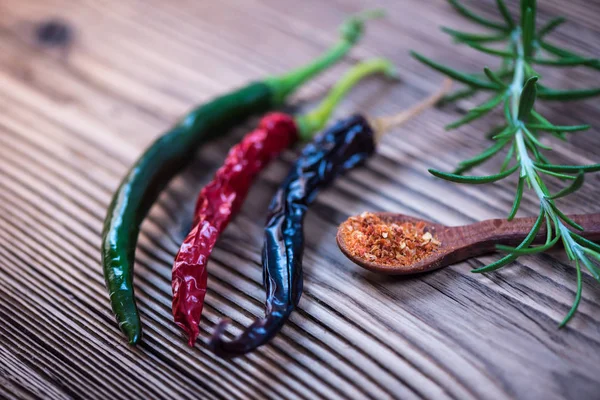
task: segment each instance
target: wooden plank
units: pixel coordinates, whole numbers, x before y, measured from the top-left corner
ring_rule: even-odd
[[[507,215],[515,188],[506,182],[474,188],[442,182],[427,174],[427,167],[449,170],[460,160],[478,153],[486,143],[482,133],[495,117],[447,133],[441,127],[461,116],[473,101],[429,111],[386,137],[374,158],[320,194],[306,221],[305,291],[298,310],[273,343],[246,357],[222,361],[205,347],[217,321],[226,316],[233,320],[232,334],[264,312],[259,250],[266,203],[296,156],[298,149],[287,151],[261,175],[242,210],[219,241],[210,265],[209,288],[199,344],[191,350],[171,318],[170,266],[190,220],[195,195],[250,124],[200,150],[194,163],[172,182],[143,225],[137,253],[136,292],[145,327],[145,343],[135,349],[127,346],[113,320],[100,268],[100,236],[105,209],[124,172],[146,146],[190,107],[250,80],[286,71],[316,56],[333,41],[335,29],[345,15],[373,6],[367,0],[305,1],[300,5],[268,0],[229,0],[218,2],[135,0],[110,1],[0,0],[0,299],[0,398],[77,398],[370,399],[595,398],[600,379],[599,288],[586,273],[580,311],[566,329],[555,328],[574,300],[575,271],[561,251],[520,259],[515,265],[492,274],[474,275],[468,270],[496,259],[497,255],[471,260],[432,274],[408,278],[386,278],[359,269],[344,258],[335,245],[335,227],[349,215],[368,210],[405,212],[451,225]],[[341,72],[355,60],[375,56],[387,56],[398,65],[403,83],[394,86],[376,77],[360,85],[335,114],[340,117],[360,109],[379,116],[405,108],[435,89],[441,78],[406,55],[411,48],[471,72],[494,60],[450,43],[437,26],[469,26],[442,0],[381,0],[378,5],[388,10],[388,19],[370,23],[366,37],[347,60],[301,90],[296,97],[301,110],[312,107]],[[541,21],[561,13],[571,20],[554,34],[555,41],[592,56],[600,54],[599,4],[575,0],[567,8],[558,0],[540,3]],[[37,22],[58,16],[72,25],[76,36],[68,51],[42,49],[31,37]],[[541,110],[560,124],[588,122],[600,127],[600,103],[592,100],[567,104],[543,103]],[[600,139],[594,129],[556,150],[556,159],[568,163],[596,163]],[[599,177],[591,175],[581,192],[560,202],[567,212],[596,212]],[[543,69],[544,78],[555,87],[582,87],[598,81],[593,71]],[[527,192],[520,214],[537,213],[537,199]],[[484,15],[495,15],[493,0],[469,3]],[[501,162],[497,159],[477,172],[493,172]],[[554,191],[561,183],[549,182]]]

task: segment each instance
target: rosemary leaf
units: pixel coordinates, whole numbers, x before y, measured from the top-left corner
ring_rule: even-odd
[[[498,174],[486,176],[466,176],[448,173],[446,173],[432,169],[429,169],[429,172],[433,175],[439,178],[454,182],[462,183],[475,184],[482,184],[494,182],[502,179],[507,177],[515,172],[519,167],[519,163],[506,171]]]
[[[550,162],[549,161],[540,151],[538,147],[530,141],[528,141],[527,144],[528,146],[534,154],[537,162],[548,164]]]
[[[507,125],[497,125],[499,126],[495,126],[486,133],[485,136],[488,139],[492,139],[497,135],[504,131],[507,127]]]
[[[506,155],[505,160],[504,159],[502,166],[501,164],[500,172],[501,172],[505,171],[508,167],[515,151],[515,145],[513,141],[513,145],[509,148],[509,150]]]
[[[518,119],[521,121],[525,121],[527,120],[535,102],[537,94],[536,83],[539,77],[535,76],[528,79],[525,84],[521,93],[518,114]]]
[[[488,112],[496,107],[505,98],[505,94],[501,92],[495,96],[494,96],[487,101],[473,108],[471,111],[480,112]]]
[[[542,225],[544,220],[544,215],[543,210],[541,210],[538,217],[534,223],[531,230],[521,244],[520,244],[515,248],[518,249],[527,248],[534,240]],[[483,267],[476,269],[470,271],[476,273],[490,272],[500,268],[517,259],[518,257],[512,254],[510,254],[495,262]]]
[[[554,18],[546,23],[543,27],[538,30],[537,36],[538,40],[542,39],[545,36],[553,31],[562,24],[566,22],[566,18],[562,17],[556,17],[558,18]]]
[[[563,246],[568,257],[570,261],[573,261],[577,260],[574,249],[572,248],[566,236],[563,236]],[[555,218],[555,223],[558,227],[560,224],[560,222],[556,216]]]
[[[438,105],[444,105],[455,101],[461,99],[471,97],[476,94],[479,90],[471,87],[467,87],[467,88],[456,91],[450,94],[445,96],[439,101]]]
[[[574,315],[577,309],[581,299],[582,289],[582,275],[580,266],[578,260],[575,260],[576,269],[577,273],[577,287],[575,299],[573,304],[570,310],[566,316],[563,320],[559,325],[559,329],[560,328],[564,327]]]
[[[571,219],[558,208],[553,201],[549,201],[548,203],[553,210],[564,222],[578,230],[583,231],[583,227]]]
[[[499,76],[489,68],[488,67],[484,67],[484,72],[487,77],[494,83],[496,83],[498,86],[503,88],[507,86],[502,80],[500,76]]]
[[[587,263],[583,259],[586,257],[582,257],[581,260],[584,264],[588,270],[593,275],[596,280],[600,282],[600,271],[590,260],[586,258]],[[591,250],[586,248],[582,248],[582,251],[588,256],[590,256],[594,258],[598,261],[600,261],[600,254],[597,253],[592,251]]]
[[[513,56],[511,52],[495,49],[483,46],[476,43],[469,42],[465,42],[468,46],[472,48],[482,52],[488,54],[505,58],[509,58]]]
[[[505,0],[497,0],[497,6],[509,29],[514,29],[515,25],[514,21],[504,1]]]
[[[503,141],[498,141],[493,145],[481,153],[474,157],[470,159],[465,160],[460,163],[458,167],[452,174],[460,175],[470,169],[486,161],[492,157],[500,151],[508,143],[508,139]]]
[[[575,233],[571,233],[571,237],[572,237],[574,241],[580,245],[590,249],[596,252],[600,253],[600,245],[589,240]]]
[[[542,148],[548,150],[552,150],[551,147],[547,146],[540,142],[538,138],[528,129],[524,127],[522,129],[525,133],[527,137],[533,144],[536,147]]]
[[[542,99],[549,100],[557,100],[561,101],[576,100],[583,99],[600,95],[600,88],[583,89],[569,90],[558,90],[540,86],[538,89],[538,97]]]
[[[511,221],[515,217],[517,212],[519,208],[523,193],[525,177],[519,177],[519,179],[516,194],[511,211],[508,216],[506,220]]]
[[[454,129],[464,124],[472,121],[479,118],[483,117],[496,107],[504,98],[504,94],[500,93],[487,101],[476,107],[472,109],[462,118],[446,126],[445,129],[449,130]]]
[[[529,129],[546,131],[553,132],[574,132],[587,130],[592,127],[589,125],[584,125],[562,126],[542,124],[526,124],[526,127]]]
[[[521,0],[521,26],[523,30],[526,23],[526,18],[524,17],[526,13],[527,9],[530,9],[534,17],[534,22],[535,20],[535,16],[537,7],[536,2],[537,4],[536,0]]]
[[[531,113],[532,116],[542,124],[550,126],[553,126],[553,124],[535,110],[532,110]]]
[[[494,138],[491,139],[498,140],[499,140],[513,137],[519,128],[518,126],[510,126],[512,127],[508,127],[504,130],[498,134],[492,137]]]
[[[559,198],[564,197],[572,193],[573,193],[581,188],[584,182],[584,176],[585,176],[583,172],[580,172],[572,183],[572,184],[567,187],[566,187],[555,194],[549,198],[553,200]]]
[[[471,33],[458,31],[447,27],[442,27],[441,30],[451,36],[456,40],[460,42],[478,42],[482,43],[493,42],[498,42],[507,39],[508,35],[507,33],[493,34],[492,35]]]
[[[549,59],[533,58],[531,61],[534,63],[542,65],[546,65],[563,67],[580,66],[586,66],[595,65],[599,60],[594,58],[564,57],[565,58],[553,59]]]
[[[524,16],[522,28],[522,38],[525,58],[529,58],[533,55],[535,32],[534,33],[535,16],[534,11],[531,7],[527,7],[524,13]],[[521,2],[525,3],[526,1]]]
[[[548,52],[556,55],[560,57],[573,58],[584,58],[570,51],[540,40],[539,44],[541,48]],[[600,71],[600,62],[597,62],[594,64],[584,66],[592,68]]]
[[[555,165],[535,163],[534,166],[537,168],[541,168],[547,171],[556,172],[577,173],[581,171],[585,173],[591,172],[595,172],[600,171],[600,164],[578,165]]]
[[[498,260],[483,267],[471,270],[472,273],[480,273],[491,272],[501,268],[515,261],[518,257],[514,255],[510,254]]]
[[[434,61],[415,52],[411,52],[411,55],[419,61],[458,81],[462,82],[468,85],[476,88],[492,90],[496,90],[500,87],[496,84],[490,83],[476,78],[468,74],[445,66]]]
[[[534,247],[529,247],[520,249],[508,246],[501,245],[497,245],[496,248],[499,251],[505,252],[516,255],[525,255],[538,253],[546,251],[553,247],[558,241],[561,238],[559,234],[555,238],[543,245]]]
[[[570,180],[574,180],[577,178],[570,175],[568,175],[548,170],[545,169],[540,167],[535,167],[535,169],[542,173],[546,174],[557,178]]]
[[[464,6],[457,0],[449,0],[449,2],[459,13],[477,23],[484,26],[494,29],[504,31],[509,31],[510,29],[508,27],[487,19],[478,15],[474,13]]]
[[[552,226],[549,214],[547,213],[545,213],[546,225],[547,231],[546,242],[548,242],[551,240],[553,232]]]

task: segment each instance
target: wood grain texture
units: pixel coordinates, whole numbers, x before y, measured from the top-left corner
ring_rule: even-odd
[[[566,329],[556,329],[574,299],[575,271],[561,252],[521,258],[512,266],[491,274],[474,275],[468,271],[498,257],[481,257],[420,277],[394,278],[367,273],[344,258],[335,245],[336,226],[349,216],[366,210],[401,212],[451,226],[507,215],[515,188],[506,182],[482,187],[469,187],[443,182],[427,174],[428,167],[449,171],[460,159],[476,154],[486,144],[482,132],[495,117],[446,133],[442,127],[465,113],[472,100],[426,113],[389,135],[368,165],[345,176],[320,195],[306,220],[305,291],[298,311],[273,343],[246,357],[228,361],[217,358],[204,347],[217,321],[227,315],[238,330],[263,312],[260,261],[261,229],[267,202],[298,151],[288,151],[260,177],[240,215],[232,222],[213,253],[200,343],[191,350],[171,319],[170,267],[189,224],[195,196],[249,125],[203,148],[193,164],[170,185],[141,228],[135,275],[136,291],[145,329],[144,345],[128,348],[111,314],[100,265],[100,233],[106,207],[123,174],[148,144],[189,108],[248,81],[299,66],[331,45],[338,24],[350,13],[380,5],[389,11],[389,18],[371,25],[365,39],[348,60],[298,92],[296,104],[310,108],[352,61],[371,56],[389,56],[398,66],[403,82],[394,86],[375,78],[359,86],[336,114],[341,117],[361,108],[377,116],[403,109],[435,90],[442,77],[407,57],[410,48],[469,71],[495,61],[466,48],[451,45],[437,26],[468,27],[443,0],[343,0],[294,2],[269,0],[178,1],[142,0],[0,0],[0,371],[0,397],[64,399],[179,398],[210,399],[419,399],[595,399],[600,385],[600,287],[586,274],[580,311]],[[556,44],[567,44],[587,55],[600,55],[599,2],[548,0],[540,3],[539,18],[544,21],[560,13],[571,20],[554,35]],[[593,131],[576,135],[553,156],[568,164],[598,162],[600,111],[598,99],[566,104],[544,103],[540,110],[559,124],[594,123]],[[56,16],[72,26],[75,38],[68,48],[44,49],[32,39],[36,24]],[[580,193],[560,201],[564,211],[571,213],[597,212],[599,176],[591,175]],[[598,72],[541,68],[545,80],[557,87],[580,87],[597,83]],[[531,193],[524,195],[520,216],[535,215],[538,205]],[[488,16],[495,12],[493,0],[468,2]],[[498,170],[499,160],[478,169],[481,174]],[[551,181],[552,191],[561,184]]]

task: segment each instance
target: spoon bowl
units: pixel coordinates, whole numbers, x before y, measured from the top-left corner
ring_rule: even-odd
[[[352,255],[343,238],[341,230],[343,223],[338,229],[336,237],[338,245],[343,254],[356,264],[366,269],[376,272],[393,275],[406,275],[426,272],[441,268],[469,258],[494,252],[498,244],[513,246],[520,244],[525,238],[535,222],[536,218],[519,218],[509,221],[502,219],[492,219],[467,225],[451,227],[402,214],[386,212],[380,212],[375,214],[386,222],[400,224],[408,222],[414,223],[421,222],[425,223],[424,231],[429,233],[441,243],[438,248],[428,256],[410,265],[384,265]],[[600,241],[600,214],[585,214],[568,216],[583,227],[584,231],[575,232],[592,241]],[[532,244],[544,243],[546,239],[546,227],[542,226]]]

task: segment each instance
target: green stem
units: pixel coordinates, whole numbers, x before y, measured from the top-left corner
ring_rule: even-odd
[[[356,65],[347,72],[336,84],[327,96],[315,110],[296,118],[296,122],[298,127],[299,137],[302,141],[310,140],[314,134],[323,128],[335,108],[349,91],[360,81],[367,76],[377,73],[382,73],[391,77],[396,77],[396,71],[394,66],[390,61],[383,59],[373,59],[373,60],[362,62]]]
[[[562,236],[565,248],[575,252],[577,256],[581,256],[580,249],[570,234],[570,230],[564,223],[551,206],[552,200],[547,197],[548,190],[535,168],[526,145],[524,135],[524,128],[519,128],[515,135],[517,155],[521,165],[521,176],[526,177],[539,199],[543,211],[549,218],[554,223],[556,234]],[[522,40],[519,29],[516,29],[513,34],[513,40],[517,50],[517,57],[515,61],[515,71],[513,81],[510,87],[511,99],[511,113],[512,123],[518,126],[522,126],[523,122],[518,119],[518,113],[521,95],[525,80],[525,59]],[[549,225],[546,229],[550,229]]]
[[[546,195],[547,189],[534,168],[534,164],[529,154],[525,141],[523,128],[520,128],[516,131],[515,136],[517,155],[521,165],[521,176],[527,178],[539,199],[545,212],[550,214],[552,220],[556,220],[554,212],[548,204],[548,200]],[[517,57],[515,61],[515,70],[512,83],[510,87],[511,114],[512,122],[515,126],[522,126],[522,122],[518,118],[520,101],[523,88],[525,81],[525,58],[521,32],[518,27],[513,33],[513,38],[517,51]]]
[[[300,86],[309,79],[320,73],[343,58],[362,36],[365,22],[370,19],[382,17],[384,14],[382,10],[372,10],[363,12],[351,17],[344,22],[340,29],[341,37],[340,41],[320,57],[308,65],[299,68],[281,76],[268,78],[265,83],[271,87],[273,92],[273,100],[275,104],[280,104]]]

